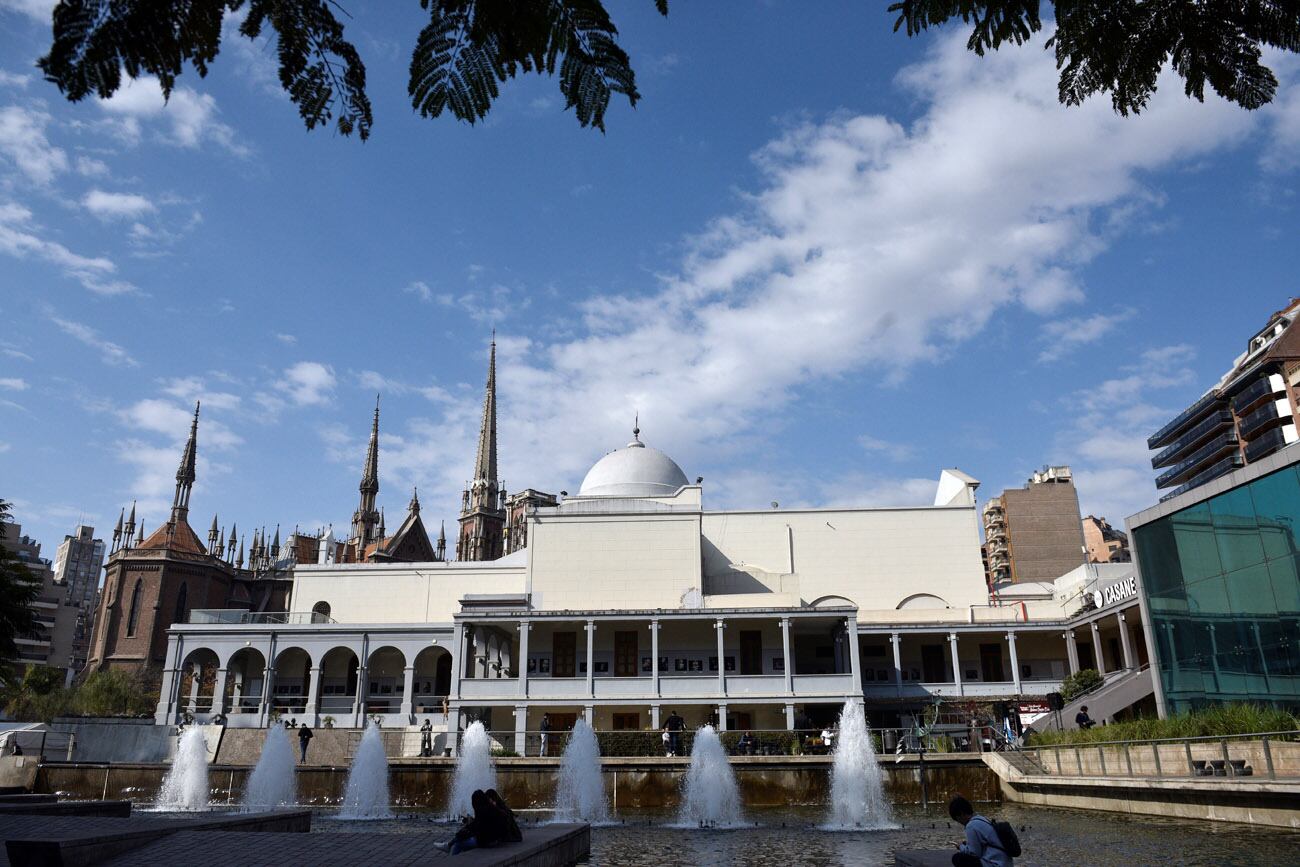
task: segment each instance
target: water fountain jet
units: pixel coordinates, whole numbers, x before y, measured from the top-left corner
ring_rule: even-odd
[[[242,804],[242,810],[247,812],[291,805],[296,802],[296,777],[294,752],[288,732],[282,725],[273,724],[267,730],[259,759],[248,781]]]
[[[876,830],[896,827],[883,792],[882,773],[877,760],[861,702],[850,698],[842,708],[833,755],[832,784],[831,791],[832,813],[830,821],[825,827],[830,830]]]
[[[609,811],[602,776],[599,745],[595,733],[586,721],[580,719],[575,724],[562,756],[556,797],[555,820],[565,822],[584,822],[602,824],[609,822]]]
[[[190,726],[184,730],[178,742],[172,765],[164,779],[157,801],[159,807],[166,810],[189,811],[198,811],[207,809],[209,801],[208,763],[206,742],[202,728],[198,726]]]
[[[741,821],[740,799],[736,780],[726,752],[716,730],[707,724],[696,731],[691,753],[691,759],[684,785],[684,798],[680,816],[681,824],[693,827],[726,827],[738,825]]]
[[[338,818],[350,820],[371,820],[392,818],[393,814],[389,806],[388,764],[380,729],[372,720],[367,726],[352,761]]]
[[[448,807],[449,816],[454,819],[467,815],[472,815],[471,796],[475,790],[487,790],[496,788],[496,775],[491,759],[491,740],[482,722],[475,721],[466,728],[462,737],[459,757],[454,771],[451,795]]]

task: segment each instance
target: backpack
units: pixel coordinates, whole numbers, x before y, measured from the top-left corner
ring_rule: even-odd
[[[996,834],[1001,848],[1009,857],[1016,858],[1021,856],[1022,850],[1018,836],[1010,823],[1002,820],[988,820]]]

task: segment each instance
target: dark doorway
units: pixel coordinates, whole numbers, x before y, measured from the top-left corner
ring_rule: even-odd
[[[553,635],[553,662],[552,677],[576,677],[576,632],[558,632]]]
[[[1000,644],[980,644],[981,679],[986,682],[1002,682],[1005,678],[1002,654],[1002,648]]]
[[[945,659],[945,646],[940,644],[927,644],[921,646],[922,672],[922,681],[928,683],[942,683],[950,680],[947,674],[947,665]]]
[[[762,635],[760,630],[742,630],[740,634],[740,675],[759,675],[763,674],[762,649]]]
[[[1097,669],[1093,648],[1091,643],[1086,643],[1076,642],[1080,669]]]
[[[634,631],[616,631],[614,635],[615,653],[615,677],[634,677],[638,675],[637,665],[638,657],[638,633]]]

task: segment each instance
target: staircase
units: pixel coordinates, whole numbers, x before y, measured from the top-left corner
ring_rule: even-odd
[[[1101,685],[1090,691],[1076,697],[1066,704],[1059,714],[1048,714],[1034,725],[1041,730],[1072,730],[1077,728],[1075,717],[1084,705],[1089,708],[1089,716],[1100,723],[1112,717],[1154,693],[1153,673],[1148,665],[1140,668],[1109,673]]]
[[[1019,751],[1008,750],[999,754],[1006,763],[1023,775],[1045,775],[1050,772],[1033,756]]]

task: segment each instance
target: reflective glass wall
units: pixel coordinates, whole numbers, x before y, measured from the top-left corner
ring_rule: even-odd
[[[1162,684],[1170,714],[1217,702],[1248,701],[1272,704],[1294,711],[1300,707],[1300,467],[1294,465],[1132,530],[1148,601]]]

